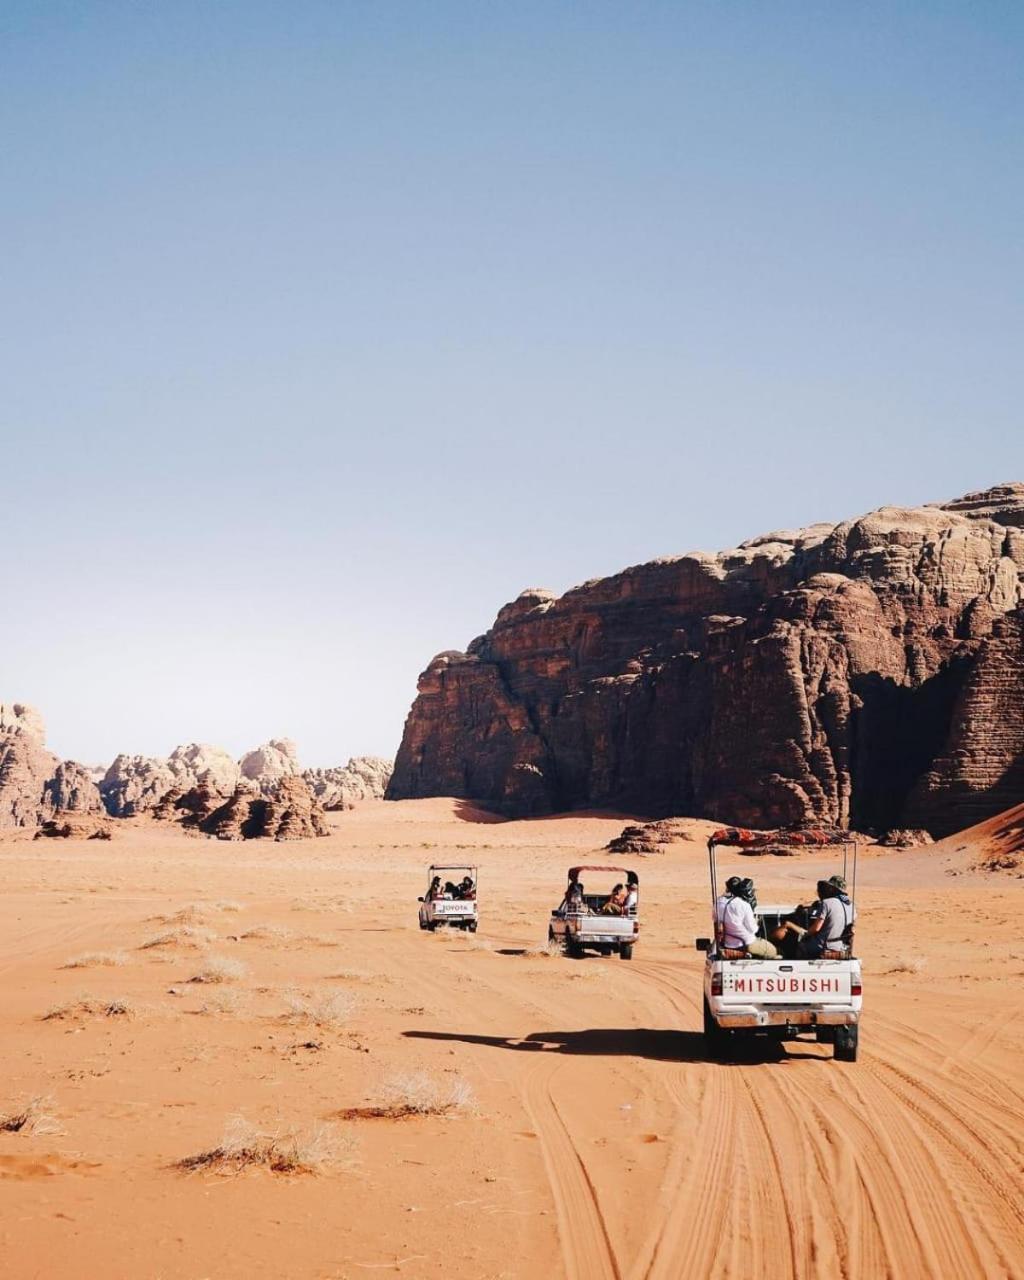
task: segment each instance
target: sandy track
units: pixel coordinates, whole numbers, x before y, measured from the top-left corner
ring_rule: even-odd
[[[268,1274],[338,1279],[391,1271],[410,1277],[597,1280],[745,1280],[749,1277],[1015,1277],[1024,1273],[1024,1107],[1019,1066],[1024,1037],[1019,955],[1006,960],[1013,984],[994,978],[986,922],[992,914],[990,881],[913,873],[917,901],[929,904],[914,957],[898,949],[907,929],[896,864],[864,870],[865,1020],[860,1063],[834,1063],[826,1046],[798,1043],[724,1064],[705,1061],[700,1026],[700,957],[688,946],[705,913],[699,845],[642,864],[644,933],[634,961],[553,959],[539,949],[564,867],[600,845],[619,824],[590,818],[488,825],[463,822],[441,802],[358,812],[327,841],[244,850],[142,830],[97,855],[95,848],[0,846],[9,926],[0,943],[6,990],[0,1047],[5,1106],[29,1095],[50,1095],[59,1133],[0,1134],[0,1240],[7,1276],[236,1277]],[[172,1162],[217,1140],[234,1111],[267,1128],[323,1124],[372,1099],[394,1071],[467,1079],[476,1093],[476,1111],[445,1118],[343,1122],[353,1162],[316,1177],[180,1175]],[[204,917],[218,936],[209,948],[244,965],[225,1012],[203,1012],[210,993],[186,984],[200,950],[139,951],[154,921],[196,899],[239,898],[242,910]],[[469,850],[483,865],[484,920],[476,939],[420,933],[413,913],[426,860]],[[138,1015],[125,1025],[96,1018],[44,1024],[39,1012],[82,991],[129,997]],[[291,990],[310,998],[346,991],[355,1007],[345,1026],[318,1028],[281,1020]],[[123,951],[130,962],[115,968],[63,971],[68,955],[90,949]],[[1024,896],[1016,882],[998,882],[1008,921]],[[789,864],[776,874],[796,884],[815,870]]]

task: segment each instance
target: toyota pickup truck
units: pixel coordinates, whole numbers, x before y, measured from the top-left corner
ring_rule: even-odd
[[[431,865],[428,869],[428,885],[426,893],[419,897],[418,919],[420,930],[436,931],[439,926],[459,929],[475,933],[478,925],[478,913],[477,892],[478,870],[476,866],[462,865]],[[455,873],[450,878],[444,878],[446,873]],[[457,873],[463,873],[460,880]]]
[[[738,1040],[756,1036],[790,1040],[804,1035],[834,1046],[834,1058],[851,1063],[857,1060],[862,1002],[862,970],[850,936],[850,945],[816,958],[760,958],[725,948],[718,930],[713,937],[696,939],[697,949],[706,953],[703,983],[703,1030],[710,1057],[725,1057]],[[792,832],[753,832],[729,827],[715,832],[708,843],[714,929],[717,892],[716,848],[723,845],[745,849],[761,846],[841,845],[844,886],[852,851],[853,890],[855,894],[857,847],[840,833]],[[766,940],[776,936],[780,925],[798,912],[795,904],[757,905],[754,910],[758,936]]]

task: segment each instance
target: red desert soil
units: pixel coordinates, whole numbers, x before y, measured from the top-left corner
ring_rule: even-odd
[[[332,818],[331,837],[292,844],[224,844],[130,823],[110,843],[7,838],[2,844],[0,1116],[41,1098],[34,1121],[0,1135],[0,1252],[3,1276],[182,1280],[266,1276],[351,1278],[396,1272],[404,1277],[745,1280],[751,1277],[1009,1277],[1023,1274],[1024,1021],[1024,881],[1009,873],[979,874],[971,834],[928,850],[865,852],[859,873],[866,1000],[860,1063],[834,1063],[827,1047],[798,1043],[727,1066],[704,1061],[700,1032],[701,960],[691,940],[708,929],[703,824],[659,857],[623,859],[641,872],[643,934],[634,960],[567,960],[544,953],[547,919],[571,862],[610,860],[600,849],[629,815],[493,823],[456,801],[370,803]],[[419,932],[415,911],[428,861],[479,861],[482,925],[476,938]],[[314,1136],[328,1159],[318,1173],[275,1172],[244,1160],[178,1170],[175,1163],[216,1148],[237,1115],[286,1152]],[[741,859],[764,900],[806,899],[826,860],[815,852],[788,859]],[[434,1089],[463,1103],[442,1115],[373,1116],[375,1108]],[[143,943],[183,927],[200,932],[143,948]],[[223,982],[189,982],[206,969]]]

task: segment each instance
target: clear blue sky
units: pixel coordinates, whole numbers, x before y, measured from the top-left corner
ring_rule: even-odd
[[[101,762],[120,750],[162,753],[191,738],[241,749],[271,735],[292,734],[309,764],[395,749],[420,669],[436,650],[465,645],[525,585],[566,586],[661,554],[729,545],[761,531],[943,497],[1023,476],[1024,7],[1017,3],[498,3],[189,2],[7,2],[0,13],[2,316],[2,696],[38,703],[60,753]]]

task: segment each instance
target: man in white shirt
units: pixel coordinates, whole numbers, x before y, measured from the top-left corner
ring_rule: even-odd
[[[628,915],[635,914],[638,903],[638,885],[636,880],[627,884],[627,896],[625,901],[623,914]]]
[[[754,958],[775,959],[780,955],[774,945],[766,939],[758,936],[756,919],[751,903],[754,898],[754,886],[751,880],[733,876],[726,881],[726,893],[717,899],[715,912],[716,922],[716,937],[721,946],[730,950],[741,950]]]

